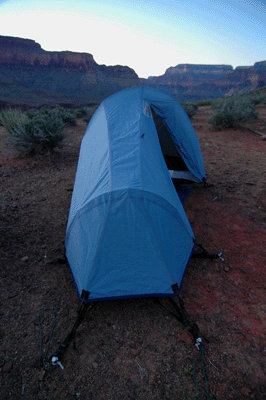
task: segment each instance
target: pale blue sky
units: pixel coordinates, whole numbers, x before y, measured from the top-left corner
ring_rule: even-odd
[[[0,35],[33,39],[41,45],[43,49],[50,51],[70,50],[70,51],[91,53],[98,64],[115,65],[126,65],[134,69],[141,78],[153,75],[162,75],[168,67],[182,63],[205,64],[229,64],[233,66],[250,65],[266,59],[266,0],[110,0],[89,1],[85,0],[48,0],[44,1],[30,0],[0,0]]]

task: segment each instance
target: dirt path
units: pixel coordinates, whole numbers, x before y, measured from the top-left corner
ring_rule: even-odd
[[[68,266],[54,262],[63,255],[65,233],[80,144],[86,125],[80,120],[77,127],[68,127],[62,149],[52,158],[19,159],[14,157],[2,127],[0,127],[0,175],[2,200],[0,212],[1,307],[0,312],[0,398],[7,399],[137,399],[144,400],[205,399],[204,395],[198,390],[193,380],[193,364],[198,352],[186,330],[169,314],[161,309],[149,299],[129,300],[99,303],[81,326],[77,335],[77,351],[70,347],[65,357],[63,370],[59,369],[40,377],[39,355],[40,335],[37,319],[38,313],[45,307],[50,307],[56,314],[56,324],[49,351],[50,355],[66,335],[73,323],[78,305],[77,295]],[[196,321],[209,342],[205,347],[205,362],[212,399],[266,399],[266,175],[266,143],[261,137],[246,130],[231,130],[223,132],[209,132],[206,121],[212,110],[208,107],[201,107],[193,120],[200,141],[209,183],[214,185],[206,189],[196,186],[186,205],[186,211],[196,237],[210,252],[222,252],[224,260],[192,260],[187,271],[181,293],[189,313]],[[45,312],[41,317],[46,346],[53,318],[50,313]],[[259,108],[260,118],[252,127],[266,133],[266,106]],[[197,365],[196,370],[200,385],[205,386]]]

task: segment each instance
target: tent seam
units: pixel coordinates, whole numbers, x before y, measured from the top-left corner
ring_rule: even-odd
[[[113,167],[112,163],[111,148],[110,133],[108,120],[106,111],[105,104],[103,104],[103,106],[105,114],[107,124],[108,140],[109,160],[110,158],[110,171],[111,189],[110,191],[114,190],[113,189]]]
[[[142,136],[143,132],[141,131],[142,127],[142,121],[143,103],[144,99],[143,98],[143,87],[141,87],[141,92],[140,109],[140,116],[139,127],[140,125],[139,133],[140,131],[139,138],[139,158],[140,166],[141,184],[141,190],[143,190],[143,174],[142,157]]]
[[[156,204],[160,206],[170,213],[182,226],[187,232],[190,236],[190,233],[185,226],[182,221],[182,217],[178,218],[177,218],[171,210],[163,205],[156,201],[143,196],[143,193],[151,193],[154,197],[154,195],[159,197],[157,198],[163,199],[163,201],[170,205],[170,207],[177,211],[179,210],[175,207],[165,199],[155,193],[138,189],[126,189],[124,190],[117,190],[112,192],[112,193],[125,191],[128,192],[128,190],[132,191],[133,190],[141,193],[141,197],[146,200],[152,203]],[[89,211],[87,209],[89,204],[93,201],[94,201],[98,198],[101,198],[106,194],[111,192],[107,192],[104,194],[100,195],[83,206],[83,208],[76,213],[74,219],[73,219],[71,224],[68,229],[68,232],[72,229],[72,227],[77,220],[84,214]],[[91,209],[98,207],[100,204],[109,203],[111,204],[112,202],[117,200],[118,199],[112,197],[105,200],[101,201],[94,205]],[[67,233],[66,241],[67,241],[67,237],[71,234]],[[181,201],[179,200],[182,207],[183,207]],[[108,216],[109,210],[108,211],[106,215],[107,216]],[[140,195],[135,197],[140,198]],[[194,233],[193,236],[194,238]]]

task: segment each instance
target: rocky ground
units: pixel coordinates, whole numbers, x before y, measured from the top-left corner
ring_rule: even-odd
[[[193,378],[193,363],[199,353],[186,329],[174,318],[150,299],[123,300],[98,303],[89,314],[78,330],[75,351],[71,345],[64,358],[63,367],[45,372],[40,364],[40,333],[37,316],[46,307],[55,312],[56,322],[48,353],[48,358],[70,330],[74,321],[78,304],[78,298],[68,266],[57,262],[64,255],[64,238],[80,145],[86,124],[80,119],[76,127],[66,127],[63,146],[50,158],[16,158],[4,128],[0,126],[0,174],[1,180],[0,229],[1,306],[0,311],[0,399],[95,399],[133,399],[146,400],[202,399],[207,398],[195,384]],[[187,270],[181,293],[189,314],[197,323],[208,342],[204,340],[205,366],[211,399],[266,399],[266,172],[266,142],[257,134],[245,128],[211,133],[206,123],[212,111],[210,107],[201,107],[192,121],[200,141],[210,188],[195,187],[185,207],[190,222],[198,242],[211,252],[223,252],[223,260],[192,259]],[[40,316],[43,333],[42,353],[48,344],[53,321],[52,311],[46,310]],[[259,106],[259,119],[246,127],[266,134],[266,106]],[[206,388],[198,360],[195,370],[199,385]]]

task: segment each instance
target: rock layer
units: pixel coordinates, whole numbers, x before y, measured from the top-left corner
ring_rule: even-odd
[[[164,75],[141,80],[132,68],[125,66],[109,66],[97,64],[90,53],[77,53],[69,51],[53,52],[42,49],[40,45],[33,40],[12,37],[0,36],[0,108],[17,104],[25,108],[34,106],[62,104],[72,106],[77,106],[100,102],[113,93],[124,88],[143,84],[157,88],[181,100],[190,101],[228,96],[235,94],[241,94],[266,85],[266,61],[257,62],[252,66],[240,66],[235,69],[230,65],[211,65],[181,64],[167,69]]]
[[[168,68],[164,75],[156,77],[150,77],[146,80],[142,80],[143,84],[155,87],[169,93],[182,100],[190,101],[228,96],[235,94],[241,94],[262,87],[266,85],[266,61],[254,63],[254,66],[244,66],[238,67],[234,70],[232,66],[228,65],[205,65],[183,64]]]
[[[141,84],[140,80],[134,70],[126,66],[112,66],[98,65],[91,54],[85,53],[77,53],[68,51],[56,52],[51,52],[43,50],[40,45],[33,40],[0,36],[0,77],[1,101],[5,103],[12,103],[34,105],[62,103],[72,105],[77,105],[88,104],[92,102],[99,102],[111,94],[124,88]]]

